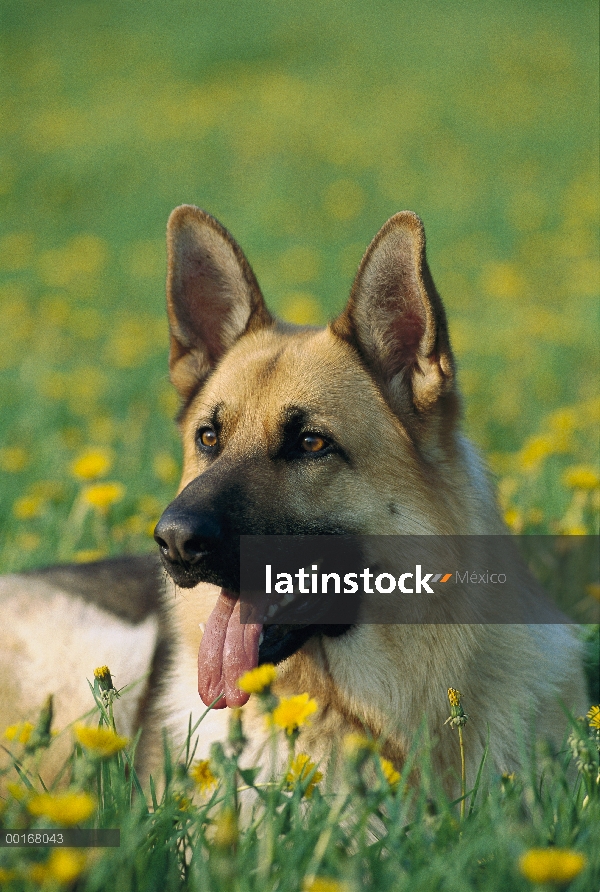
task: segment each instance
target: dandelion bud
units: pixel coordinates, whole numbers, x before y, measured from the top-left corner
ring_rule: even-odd
[[[228,762],[222,743],[218,742],[212,742],[210,749],[210,762],[214,764],[220,774]]]
[[[461,703],[461,693],[457,689],[449,688],[448,691],[448,698],[451,709],[451,714],[444,724],[450,724],[451,727],[461,727],[465,725],[468,718],[463,709]]]
[[[114,690],[114,686],[109,668],[105,665],[94,669],[94,676],[98,683],[100,689],[104,691]]]
[[[49,747],[51,740],[51,728],[53,717],[53,696],[49,694],[41,711],[37,723],[26,744],[25,749],[28,752],[32,752],[41,747]]]
[[[427,797],[425,804],[425,812],[426,816],[430,818],[435,817],[439,814],[439,809],[437,804],[435,800],[431,797]]]
[[[108,666],[104,665],[94,669],[94,687],[96,695],[99,695],[102,701],[107,708],[111,705],[113,700],[119,697],[119,693],[115,687]]]
[[[589,735],[591,740],[595,743],[598,750],[600,753],[600,705],[595,705],[591,707],[586,716],[588,720],[589,728]]]
[[[591,748],[592,740],[587,735],[585,722],[583,718],[577,719],[577,727],[572,730],[568,738],[568,743],[579,772],[590,777],[596,773],[597,769],[597,763]]]
[[[232,710],[229,722],[228,741],[235,756],[238,757],[242,752],[247,742],[247,738],[244,736],[242,722],[242,712],[240,708]]]

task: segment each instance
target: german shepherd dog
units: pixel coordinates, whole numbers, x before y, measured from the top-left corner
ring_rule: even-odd
[[[90,709],[88,679],[96,665],[109,664],[119,688],[141,678],[120,700],[117,718],[122,734],[143,727],[139,756],[145,770],[153,768],[164,724],[181,740],[190,719],[222,695],[200,727],[199,755],[224,732],[225,707],[244,707],[246,729],[257,742],[264,729],[251,699],[236,686],[239,675],[263,662],[278,663],[277,694],[309,693],[320,705],[314,720],[301,731],[300,747],[316,758],[326,759],[347,732],[361,731],[382,739],[382,753],[399,769],[423,720],[438,739],[448,712],[447,687],[460,688],[471,721],[466,769],[474,776],[489,727],[490,755],[498,771],[515,767],[514,721],[528,724],[535,713],[538,733],[559,745],[567,725],[561,703],[581,713],[586,700],[579,644],[566,621],[542,625],[468,623],[292,625],[241,622],[239,596],[239,537],[248,534],[474,535],[506,533],[481,461],[459,430],[460,402],[445,312],[427,265],[423,224],[413,212],[400,212],[386,222],[364,254],[345,310],[324,329],[286,325],[271,316],[247,259],[229,233],[213,217],[193,206],[180,206],[169,217],[167,303],[170,331],[170,379],[180,395],[184,464],[179,493],[163,515],[154,532],[165,575],[156,557],[123,558],[77,567],[60,567],[3,578],[0,596],[5,619],[0,627],[0,722],[29,718],[48,693],[55,693],[57,726],[65,725]],[[433,748],[434,763],[443,775],[458,761],[454,734]],[[518,584],[534,591],[534,578],[524,576]]]

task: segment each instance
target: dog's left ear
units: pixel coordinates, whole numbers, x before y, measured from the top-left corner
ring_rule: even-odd
[[[353,344],[382,385],[392,407],[396,410],[409,410],[426,413],[433,408],[441,396],[450,392],[454,384],[454,363],[450,346],[445,312],[427,265],[423,224],[417,214],[404,210],[390,218],[376,236],[363,257],[345,310],[331,325],[333,332]]]
[[[214,368],[223,356],[243,334],[271,324],[273,320],[267,309],[255,276],[242,250],[227,230],[214,218],[204,211],[192,205],[181,205],[170,214],[167,229],[168,265],[167,284],[167,307],[170,329],[170,350],[169,363],[171,380],[183,399],[187,399]]]

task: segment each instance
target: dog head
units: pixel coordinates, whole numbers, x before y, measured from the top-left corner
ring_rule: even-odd
[[[360,265],[346,309],[325,330],[278,323],[268,311],[249,263],[229,233],[208,214],[190,205],[177,208],[169,219],[167,304],[170,327],[170,376],[183,401],[179,419],[184,445],[184,468],[179,494],[164,513],[154,532],[164,565],[176,584],[189,588],[202,580],[222,587],[206,636],[205,669],[220,663],[215,682],[207,685],[202,698],[209,703],[220,684],[230,706],[244,699],[234,684],[239,674],[258,661],[285,659],[315,633],[341,634],[345,629],[269,626],[259,652],[260,628],[239,625],[239,536],[249,534],[426,533],[456,531],[457,518],[449,515],[448,486],[461,487],[439,471],[455,458],[458,405],[453,361],[444,310],[428,269],[423,226],[417,215],[404,211],[391,218],[372,241]]]

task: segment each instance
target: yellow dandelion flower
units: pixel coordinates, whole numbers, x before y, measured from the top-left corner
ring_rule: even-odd
[[[488,293],[496,297],[503,298],[514,298],[520,296],[526,287],[526,283],[518,268],[515,264],[507,262],[491,262],[486,265],[483,280],[484,287]]]
[[[543,459],[555,451],[555,443],[552,437],[545,435],[538,435],[527,440],[519,455],[519,463],[522,469],[526,471],[530,471],[536,469]]]
[[[64,848],[66,849],[53,849],[47,862],[48,876],[64,884],[71,884],[83,871],[85,866],[86,858],[84,853],[76,850]]]
[[[85,488],[83,492],[83,497],[86,503],[104,513],[113,504],[121,500],[125,493],[125,488],[122,483],[114,482],[93,484]]]
[[[109,757],[120,751],[129,743],[129,739],[115,733],[112,729],[106,728],[91,728],[82,724],[76,724],[74,731],[77,740],[82,746],[93,754],[101,758]]]
[[[36,863],[30,866],[28,872],[29,878],[36,884],[41,886],[45,884],[47,879],[49,879],[49,872],[47,864]]]
[[[95,799],[87,793],[81,792],[68,792],[38,794],[32,797],[27,804],[28,811],[34,816],[47,818],[54,823],[65,826],[71,826],[87,820],[92,814],[95,808]]]
[[[590,708],[587,714],[587,716],[590,727],[600,730],[600,705],[595,705]]]
[[[101,549],[83,549],[74,553],[73,557],[74,563],[85,563],[94,562],[99,560],[106,556],[107,552]]]
[[[208,792],[212,787],[216,785],[218,781],[211,769],[209,760],[200,760],[190,769],[190,775],[202,793]]]
[[[24,469],[28,462],[28,455],[25,448],[18,446],[0,448],[0,469],[8,473],[17,473]]]
[[[550,848],[544,849],[540,848],[530,850],[521,856],[519,863],[519,868],[522,875],[532,883],[563,885],[568,883],[576,877],[584,868],[586,864],[586,859],[584,855],[569,849]]]
[[[13,506],[13,513],[16,518],[20,520],[28,520],[37,518],[43,515],[46,504],[45,500],[37,496],[31,495],[24,496],[16,500]]]
[[[277,707],[273,710],[272,717],[273,723],[284,730],[290,735],[307,722],[309,716],[313,714],[318,708],[316,701],[310,697],[308,693],[303,694],[281,699]]]
[[[542,523],[544,518],[544,514],[542,510],[538,508],[533,508],[529,510],[527,516],[527,520],[532,524],[538,525]]]
[[[576,412],[572,409],[560,409],[550,414],[548,417],[549,424],[552,429],[562,432],[564,431],[569,432],[573,430],[577,425],[577,417]]]
[[[310,778],[309,782],[305,789],[304,794],[307,798],[311,797],[315,787],[323,778],[322,772],[315,770],[316,764],[310,760],[310,757],[304,753],[299,753],[292,762],[286,776],[287,789],[293,790],[300,783],[305,783]]]
[[[93,480],[103,476],[109,471],[112,463],[109,455],[106,451],[97,449],[91,449],[84,452],[72,463],[71,468],[72,474],[76,477],[82,480]]]
[[[26,797],[26,789],[18,783],[13,782],[9,782],[5,785],[8,791],[17,801],[23,801]]]
[[[585,590],[587,595],[592,598],[600,602],[600,583],[591,583],[585,586]]]
[[[4,868],[0,867],[0,884],[7,883],[11,882],[16,876],[16,872],[12,870],[8,870]]]
[[[276,678],[277,674],[276,667],[272,664],[264,664],[243,674],[238,680],[237,685],[243,691],[249,694],[259,694],[272,685]]]
[[[27,721],[7,727],[3,736],[8,740],[15,741],[24,745],[27,744],[34,729],[34,725]]]
[[[586,527],[581,524],[573,523],[575,524],[568,524],[561,526],[560,531],[562,535],[569,536],[583,536],[587,535]]]
[[[374,751],[376,747],[375,741],[362,734],[354,733],[349,733],[344,738],[344,749],[349,756],[362,751]]]
[[[394,767],[390,761],[380,756],[380,767],[390,787],[395,787],[401,779],[401,775]]]
[[[523,525],[523,518],[521,513],[516,508],[508,508],[504,514],[504,519],[507,526],[512,530],[517,533],[521,532]]]
[[[27,873],[28,877],[37,885],[42,886],[50,879],[47,864],[35,863],[29,867]]]
[[[44,885],[48,880],[54,889],[54,881],[67,885],[73,883],[82,872],[85,866],[85,855],[78,851],[70,849],[54,849],[46,863],[39,863],[31,865],[28,872],[30,878],[38,885]]]
[[[460,706],[460,701],[461,695],[459,691],[453,688],[448,688],[448,698],[451,706]]]
[[[580,465],[569,468],[564,472],[562,479],[564,485],[572,489],[590,490],[597,489],[600,485],[600,476],[594,468],[587,466]]]
[[[118,530],[121,537],[129,535],[139,535],[144,532],[146,525],[145,518],[141,515],[136,514],[128,517],[123,524],[116,528],[115,527],[115,532]]]
[[[364,192],[358,183],[352,180],[342,179],[329,184],[324,197],[325,208],[332,217],[341,221],[347,221],[357,217],[364,204],[365,198]]]
[[[311,294],[302,292],[285,295],[284,302],[285,300],[281,315],[284,320],[295,324],[302,325],[318,324],[320,320],[320,308],[318,302]]]
[[[215,833],[213,839],[215,845],[221,848],[227,848],[233,845],[237,841],[238,835],[237,814],[230,808],[225,808],[219,815],[215,822]]]
[[[15,538],[15,544],[17,548],[26,551],[34,551],[41,543],[41,539],[39,535],[23,530]]]
[[[140,498],[138,503],[139,511],[143,514],[153,517],[162,513],[162,506],[160,501],[153,495],[145,495]]]
[[[501,776],[500,781],[500,785],[502,790],[507,790],[510,786],[514,784],[516,780],[516,772],[507,773],[509,772],[504,772]]]
[[[179,467],[176,461],[169,453],[161,452],[154,457],[153,464],[153,470],[156,477],[163,483],[173,483],[179,474]]]
[[[61,482],[54,480],[39,480],[32,484],[31,489],[32,494],[44,499],[51,501],[59,501],[63,499],[65,495],[65,486]]]
[[[319,251],[308,246],[297,245],[289,248],[280,256],[279,267],[282,279],[286,282],[304,283],[318,278],[322,264],[322,258]]]
[[[304,882],[302,888],[302,892],[347,892],[348,888],[347,885],[336,880],[323,877],[316,877]]]

